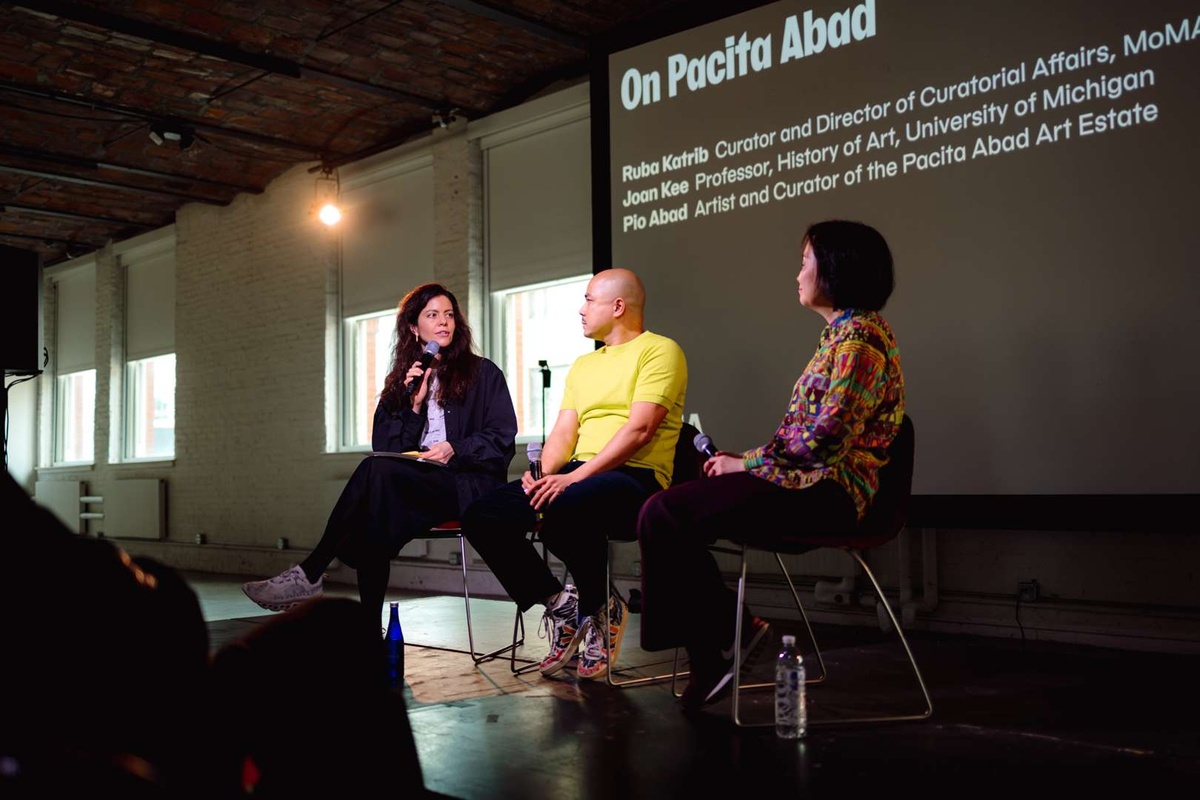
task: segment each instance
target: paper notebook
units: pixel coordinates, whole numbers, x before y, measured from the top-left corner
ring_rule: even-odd
[[[373,451],[368,454],[371,457],[384,457],[404,459],[415,461],[425,464],[446,468],[446,464],[424,458],[422,453],[418,451],[395,452],[383,451]]]

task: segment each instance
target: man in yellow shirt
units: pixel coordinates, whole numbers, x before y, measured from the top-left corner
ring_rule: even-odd
[[[612,267],[599,272],[590,280],[581,313],[584,336],[602,342],[604,346],[575,360],[567,377],[562,406],[542,452],[542,476],[536,478],[527,471],[521,478],[480,497],[467,508],[462,519],[464,534],[523,612],[542,602],[550,635],[550,652],[539,667],[545,676],[561,670],[583,643],[576,674],[585,678],[602,678],[618,657],[628,611],[620,597],[610,597],[606,579],[609,536],[632,539],[638,512],[647,497],[670,484],[674,453],[680,430],[687,383],[686,359],[677,342],[644,329],[645,290],[636,273]],[[564,586],[551,572],[527,535],[541,515],[540,540],[566,565],[575,582]],[[605,651],[605,625],[609,631],[613,653]]]

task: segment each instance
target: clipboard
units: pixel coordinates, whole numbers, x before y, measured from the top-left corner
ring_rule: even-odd
[[[386,451],[373,451],[368,453],[368,457],[383,457],[403,459],[414,461],[446,469],[448,465],[441,462],[431,460],[424,458],[421,452],[417,451],[394,452]]]

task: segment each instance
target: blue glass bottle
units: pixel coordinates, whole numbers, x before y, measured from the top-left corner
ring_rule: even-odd
[[[404,641],[398,613],[398,602],[390,602],[390,615],[385,637],[387,665],[387,676],[389,686],[393,687],[402,686],[404,678]]]

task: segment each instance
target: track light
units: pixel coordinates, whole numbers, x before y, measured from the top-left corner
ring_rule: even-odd
[[[181,151],[189,149],[195,141],[195,132],[192,127],[184,125],[171,125],[161,122],[155,122],[150,124],[149,138],[157,146],[163,145],[166,141],[177,142]]]
[[[431,123],[438,126],[442,129],[446,129],[461,120],[460,109],[456,108],[452,108],[447,111],[441,111],[433,113],[431,117]]]
[[[342,215],[338,205],[339,195],[339,180],[333,168],[322,166],[322,176],[317,179],[314,203],[313,208],[320,221],[327,226],[333,226],[339,222]]]

